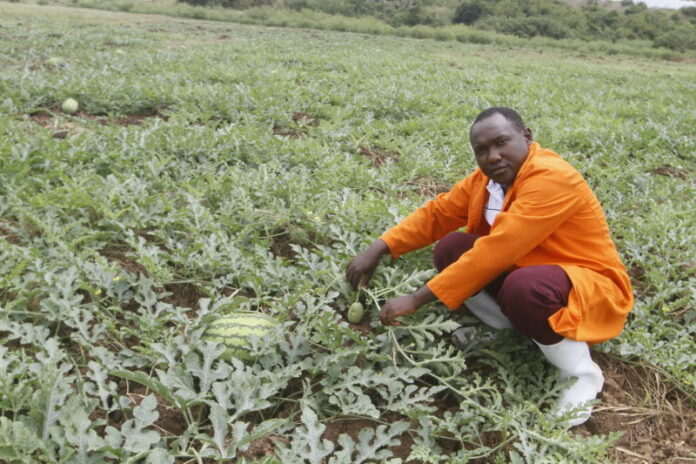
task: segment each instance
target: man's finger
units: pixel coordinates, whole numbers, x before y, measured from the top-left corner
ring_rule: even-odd
[[[389,317],[388,312],[389,314],[389,309],[387,308],[382,308],[382,309],[379,314],[380,322],[384,325],[388,325],[389,321]]]
[[[360,275],[360,277],[358,287],[364,287],[369,279],[370,278],[370,274],[364,273]]]
[[[357,286],[358,280],[360,275],[357,271],[353,270],[351,266],[349,265],[346,272],[347,276],[349,282],[353,288],[354,290]]]

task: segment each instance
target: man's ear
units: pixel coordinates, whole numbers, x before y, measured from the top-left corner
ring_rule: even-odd
[[[533,141],[532,132],[530,128],[526,128],[523,133],[523,135],[524,135],[528,145]]]

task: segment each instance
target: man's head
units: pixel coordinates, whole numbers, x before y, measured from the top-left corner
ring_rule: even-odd
[[[493,107],[485,110],[478,115],[470,129],[470,141],[477,163],[486,176],[503,185],[511,185],[516,177],[521,166],[527,157],[529,146],[532,141],[532,134],[530,129],[525,127],[524,122],[516,111],[506,107]]]

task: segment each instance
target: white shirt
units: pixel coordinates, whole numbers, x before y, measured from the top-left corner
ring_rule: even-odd
[[[489,225],[492,225],[496,216],[501,210],[503,205],[505,194],[505,190],[502,185],[496,182],[492,178],[487,185],[487,189],[489,193],[489,198],[487,203],[484,208],[485,212],[485,218]]]

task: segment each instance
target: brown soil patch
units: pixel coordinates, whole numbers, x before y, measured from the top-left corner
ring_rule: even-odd
[[[72,121],[63,121],[59,123],[59,121],[52,113],[42,111],[29,114],[30,121],[31,120],[38,125],[46,129],[53,131],[52,137],[56,139],[64,139],[70,135],[76,135],[83,132],[87,129]]]
[[[13,224],[6,220],[0,220],[0,235],[8,242],[14,245],[20,245],[21,241],[19,235],[10,228]]]
[[[333,245],[333,240],[327,237],[320,235],[309,226],[298,223],[290,223],[279,227],[271,232],[269,236],[270,244],[270,249],[275,256],[284,258],[290,260],[294,260],[297,254],[290,246],[294,244],[309,249],[315,248],[317,244],[328,246]]]
[[[370,158],[372,163],[375,167],[379,167],[389,162],[396,162],[400,161],[400,157],[398,152],[379,147],[369,147],[361,145],[359,148],[359,153]]]
[[[307,113],[301,112],[295,112],[292,116],[292,121],[298,124],[302,124],[312,126],[317,126],[319,123],[317,118]]]
[[[678,178],[682,180],[688,180],[690,177],[693,182],[694,177],[689,175],[688,171],[682,168],[678,168],[666,165],[664,165],[650,171],[651,174],[664,176]]]
[[[36,123],[44,127],[48,127],[53,119],[53,117],[50,113],[43,111],[34,112],[29,114],[29,118]]]
[[[293,243],[292,239],[289,233],[285,231],[281,232],[276,234],[271,237],[271,249],[274,255],[289,259],[294,259],[296,254],[291,247],[292,242]]]
[[[360,323],[354,324],[349,322],[349,326],[355,331],[365,336],[369,336],[375,333],[371,325],[371,318],[367,313],[365,315]],[[346,309],[344,316],[347,322],[347,311]]]
[[[133,258],[127,255],[132,250],[127,246],[123,245],[113,244],[99,250],[99,254],[111,261],[117,263],[120,267],[128,272],[135,274],[142,274],[146,275],[148,274],[145,268]]]
[[[256,462],[275,455],[276,442],[284,442],[285,444],[289,444],[289,440],[287,438],[275,435],[269,435],[252,441],[245,450],[237,453],[237,457]]]
[[[420,197],[432,197],[450,190],[450,186],[432,176],[424,175],[426,176],[419,176],[405,183],[410,187],[413,187]]]
[[[286,138],[299,139],[306,135],[306,130],[299,130],[291,128],[286,128],[278,126],[274,126],[273,131],[274,135],[280,137]]]
[[[658,372],[643,365],[635,365],[622,362],[602,353],[595,353],[593,356],[604,372],[605,382],[600,403],[595,409],[589,421],[575,429],[580,434],[606,434],[619,431],[626,431],[611,450],[612,459],[625,464],[678,464],[692,462],[696,447],[696,409],[685,394],[662,380]]]
[[[125,115],[120,117],[115,121],[117,125],[122,126],[137,125],[141,125],[148,119],[154,118],[163,120],[168,122],[169,116],[161,112],[169,108],[165,105],[160,105],[140,111],[142,112]]]
[[[147,395],[154,394],[157,401],[156,410],[159,416],[154,425],[162,435],[172,437],[180,436],[187,428],[186,420],[180,411],[170,406],[162,396],[151,391],[146,387],[134,382],[129,382],[122,378],[118,385],[119,393],[128,396],[133,402],[133,407],[138,406]]]
[[[60,121],[60,115],[83,119],[93,121],[104,126],[111,124],[115,124],[120,126],[143,125],[149,119],[155,118],[167,121],[170,117],[162,112],[169,107],[165,105],[161,105],[145,109],[137,113],[129,114],[114,118],[110,118],[103,114],[92,114],[85,111],[81,110],[72,115],[65,115],[55,107],[56,113],[52,113],[47,111],[38,111],[29,114],[29,119],[40,126],[50,130],[54,130],[53,137],[57,139],[62,139],[71,134],[78,134],[88,129],[81,126],[73,120]]]
[[[316,126],[319,124],[319,120],[315,117],[305,112],[294,112],[291,117],[291,122],[286,126],[277,125],[273,127],[274,136],[297,139],[301,138],[307,134],[309,126]]]
[[[628,269],[628,273],[630,278],[632,286],[638,294],[645,294],[645,290],[647,286],[644,280],[645,278],[645,270],[640,264],[636,263],[631,263]]]
[[[164,285],[165,291],[172,293],[161,300],[163,301],[172,304],[176,306],[194,309],[198,309],[198,304],[200,299],[206,297],[206,295],[192,283],[185,282],[183,283],[172,283]]]

